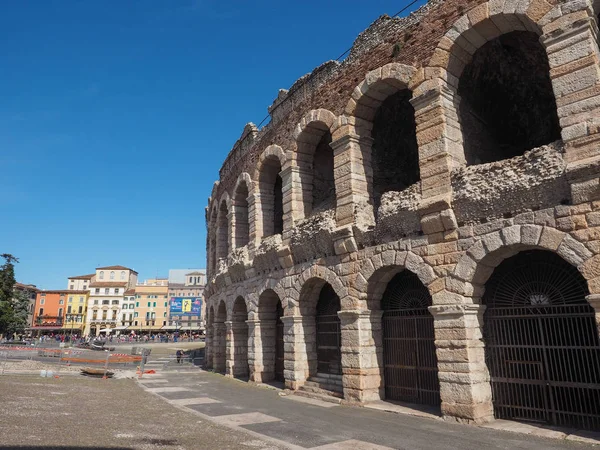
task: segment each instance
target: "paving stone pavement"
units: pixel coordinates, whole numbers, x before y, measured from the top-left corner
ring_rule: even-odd
[[[179,407],[225,426],[248,431],[263,439],[267,438],[278,444],[294,449],[342,450],[426,449],[436,448],[453,449],[573,449],[594,448],[593,442],[600,445],[600,441],[574,441],[577,436],[572,435],[559,439],[556,431],[534,428],[546,438],[522,433],[524,427],[515,427],[520,433],[474,426],[449,423],[438,418],[418,417],[372,409],[326,403],[321,401],[288,395],[282,390],[248,383],[197,369],[184,371],[168,370],[152,375],[145,375],[139,382],[148,391]]]

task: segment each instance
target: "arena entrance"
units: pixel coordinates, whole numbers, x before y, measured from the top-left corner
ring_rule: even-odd
[[[317,365],[317,374],[341,375],[341,327],[338,313],[341,309],[340,299],[330,284],[326,283],[321,290],[317,304],[316,323]]]
[[[381,302],[383,313],[382,321],[383,333],[383,352],[385,391],[385,399],[435,406],[440,405],[440,392],[434,332],[434,320],[428,309],[432,302],[430,293],[414,273],[404,270],[393,277],[388,284]]]
[[[536,250],[520,253],[503,261],[494,271],[487,283],[483,300],[487,307],[484,318],[484,335],[486,346],[486,361],[490,372],[495,416],[500,419],[521,420],[591,430],[600,430],[600,347],[594,310],[585,299],[588,294],[587,283],[576,269],[554,253]]]

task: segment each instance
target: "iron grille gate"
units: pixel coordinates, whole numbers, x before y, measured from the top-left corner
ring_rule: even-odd
[[[496,270],[486,285],[484,300],[487,306],[484,318],[484,335],[486,346],[486,360],[490,373],[495,414],[496,418],[532,421],[590,430],[600,430],[600,346],[594,310],[586,301],[587,287],[579,272],[559,257],[549,252],[533,251],[519,254],[504,261]]]
[[[341,329],[340,320],[337,312],[341,309],[340,300],[331,285],[327,284],[322,288],[317,305],[316,326],[317,360],[317,373],[340,375],[342,374],[341,365]]]
[[[440,393],[434,331],[434,320],[428,310],[431,303],[431,295],[415,274],[405,270],[397,275],[390,281],[382,299],[382,305],[384,312],[382,319],[383,335],[384,373],[386,399],[435,406],[440,404]]]

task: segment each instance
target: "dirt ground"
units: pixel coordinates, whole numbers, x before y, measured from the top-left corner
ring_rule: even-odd
[[[190,412],[183,411],[144,391],[132,379],[107,380],[70,376],[55,378],[43,378],[31,375],[0,375],[0,404],[3,412],[0,416],[0,449],[134,449],[138,450],[153,449],[191,450],[196,449],[276,449],[280,447],[244,432],[225,428],[204,420]]]

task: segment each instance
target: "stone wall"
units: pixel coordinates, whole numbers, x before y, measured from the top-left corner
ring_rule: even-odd
[[[481,300],[487,279],[503,260],[523,250],[538,249],[553,252],[578,269],[587,280],[591,303],[596,309],[600,292],[600,164],[599,145],[600,72],[597,17],[589,1],[503,0],[479,1],[449,0],[431,2],[407,19],[380,18],[358,38],[348,58],[341,63],[328,63],[281,94],[271,110],[272,122],[261,131],[248,125],[223,166],[207,207],[209,278],[206,290],[208,310],[207,353],[211,368],[235,376],[245,372],[238,365],[248,363],[251,380],[271,379],[275,351],[273,319],[262,314],[260,298],[279,299],[283,312],[286,387],[298,390],[315,371],[314,310],[320,289],[328,282],[341,300],[341,345],[344,399],[354,403],[383,398],[381,298],[391,277],[404,269],[414,273],[431,294],[442,413],[445,418],[467,422],[485,422],[494,418],[482,330],[484,309]],[[471,78],[473,54],[500,36],[515,32],[535,33],[545,50],[561,133],[559,141],[527,150],[523,153],[480,165],[469,159],[463,141],[470,132],[483,136],[461,113],[460,81],[463,71]],[[378,205],[374,189],[373,130],[380,106],[393,94],[410,90],[418,152],[418,180],[388,186]],[[334,159],[335,201],[313,211],[314,154],[325,133],[330,133]],[[267,237],[271,180],[261,172],[275,159],[282,169],[283,233]],[[234,225],[244,202],[231,200],[241,179],[248,180],[248,245],[235,249],[241,230]],[[229,207],[228,222],[224,226],[222,205]],[[245,317],[241,316],[239,298],[245,302]]]

